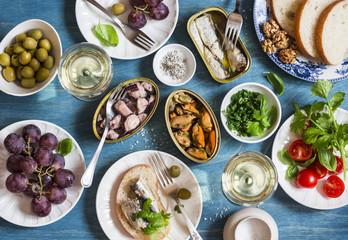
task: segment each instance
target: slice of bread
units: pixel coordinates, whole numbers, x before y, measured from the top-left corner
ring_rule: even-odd
[[[289,36],[294,37],[294,18],[295,12],[296,12],[301,0],[271,0],[270,2],[272,14],[282,29],[286,31],[287,32]]]
[[[294,24],[295,38],[297,44],[301,52],[312,57],[319,57],[319,54],[317,50],[315,41],[316,37],[315,38],[316,32],[316,26],[320,15],[329,5],[336,0],[303,0],[300,4],[295,14]]]
[[[318,50],[320,56],[323,61],[328,64],[336,65],[342,63],[348,51],[348,0],[340,0],[335,2],[330,5],[324,10],[320,16],[318,23],[316,27],[316,46]]]
[[[122,204],[128,203],[130,198],[135,198],[135,194],[131,191],[130,185],[133,185],[137,180],[141,179],[144,184],[152,194],[155,199],[151,199],[153,205],[154,203],[159,211],[163,210],[166,211],[157,192],[158,190],[158,182],[157,178],[155,174],[149,166],[144,164],[140,164],[132,168],[126,172],[118,188],[116,199],[116,209],[118,217],[122,225],[129,234],[136,239],[141,240],[151,240],[153,236],[145,234],[140,228],[135,229],[129,221],[122,210]],[[160,229],[168,235],[170,231],[170,222],[167,226]],[[165,236],[161,232],[157,232],[157,239],[163,239]]]

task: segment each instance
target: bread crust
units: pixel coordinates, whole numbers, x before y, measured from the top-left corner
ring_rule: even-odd
[[[144,164],[140,164],[134,167],[133,167],[126,172],[118,188],[116,198],[116,209],[117,215],[121,223],[124,228],[130,235],[136,239],[141,240],[150,240],[153,235],[147,235],[140,229],[135,229],[128,221],[121,208],[121,205],[125,198],[128,194],[129,189],[129,185],[132,184],[143,175],[151,179],[151,191],[156,199],[155,199],[158,204],[160,210],[166,211],[157,192],[158,190],[157,178],[155,174],[149,166]],[[166,234],[169,234],[171,228],[170,224],[162,229]],[[157,239],[162,239],[166,236],[159,232],[158,233]]]
[[[306,5],[308,1],[309,0],[302,0],[299,5],[294,17],[294,32],[295,36],[294,37],[296,41],[296,43],[301,52],[306,55],[311,56],[309,52],[306,49],[303,43],[300,32],[301,20],[301,18],[304,8]]]
[[[325,54],[323,46],[322,37],[323,35],[324,25],[330,13],[335,6],[341,2],[345,1],[343,0],[338,0],[329,5],[321,14],[317,23],[316,28],[316,32],[315,41],[316,47],[320,57],[324,63],[332,65],[336,63],[331,63]]]

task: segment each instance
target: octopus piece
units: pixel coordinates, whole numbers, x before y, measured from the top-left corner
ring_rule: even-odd
[[[121,100],[117,101],[114,105],[114,109],[123,116],[126,117],[127,117],[133,113],[123,100]]]
[[[133,115],[129,115],[126,119],[124,123],[124,126],[125,132],[129,132],[133,130],[137,127],[139,126],[140,122],[140,120],[137,115],[131,114]]]
[[[188,154],[198,159],[199,159],[203,160],[208,158],[206,151],[202,148],[200,148],[190,147],[187,151]]]
[[[143,113],[139,114],[138,116],[140,123],[144,122],[146,119],[148,115],[149,114]]]
[[[183,129],[187,127],[192,124],[192,122],[196,117],[197,116],[189,115],[180,115],[182,116],[177,116],[172,119],[171,118],[171,123],[170,123],[172,128],[179,129]]]
[[[100,123],[100,125],[99,123],[100,128],[104,129],[105,127],[106,121],[105,117]]]
[[[151,86],[153,85],[149,83],[144,81],[144,82],[141,83],[141,84],[144,88],[146,90],[150,92],[153,92],[154,90],[153,86]]]
[[[184,147],[188,147],[191,146],[191,141],[190,134],[187,132],[185,132],[180,130],[176,132],[174,132],[174,135],[179,144]]]
[[[117,139],[119,136],[119,134],[115,131],[111,129],[112,130],[109,130],[107,134],[107,138],[113,140]]]
[[[199,148],[203,148],[205,146],[205,142],[204,133],[202,128],[197,122],[192,128],[192,141],[193,145]]]
[[[205,132],[209,132],[213,129],[213,125],[211,117],[209,113],[205,107],[202,107],[199,112],[199,116],[198,121],[199,125],[202,127]]]
[[[132,86],[136,85],[136,86],[127,91],[130,96],[136,99],[141,98],[139,97],[145,98],[147,95],[147,93],[142,85],[138,82],[137,82],[133,85]]]
[[[137,112],[138,114],[143,113],[146,109],[148,107],[149,103],[145,98],[138,98],[137,101]]]
[[[211,156],[213,153],[215,148],[216,142],[216,135],[215,130],[213,130],[208,133],[206,133],[205,140],[206,144],[205,149],[208,155]]]
[[[153,103],[153,101],[154,103],[156,98],[155,95],[150,95],[149,99],[148,100],[149,104]]]
[[[103,121],[104,118],[102,114],[100,112],[97,117],[97,120],[95,121],[99,122]]]
[[[110,122],[109,125],[109,127],[111,130],[116,129],[120,127],[121,127],[122,123],[121,118],[122,120],[122,116],[119,114],[115,116],[114,116]]]

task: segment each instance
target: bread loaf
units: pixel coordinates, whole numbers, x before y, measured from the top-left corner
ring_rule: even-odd
[[[270,5],[271,3],[271,8],[272,14],[282,29],[286,31],[287,32],[289,36],[294,37],[294,18],[295,12],[296,12],[301,0],[271,0]]]
[[[340,0],[333,3],[326,8],[322,13],[319,18],[318,23],[316,27],[316,36],[315,41],[318,52],[321,58],[326,64],[330,64],[334,65],[342,63],[348,51],[348,0]]]
[[[329,5],[336,0],[303,0],[300,4],[295,14],[294,25],[295,39],[298,46],[302,53],[306,54],[312,57],[319,57],[319,54],[317,50],[315,41],[316,37],[316,28],[318,20],[320,15]]]

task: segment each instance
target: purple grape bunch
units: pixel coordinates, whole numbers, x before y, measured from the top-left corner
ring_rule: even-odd
[[[132,27],[137,29],[141,28],[145,26],[147,22],[146,14],[152,19],[158,20],[162,20],[166,18],[169,14],[169,8],[162,1],[164,0],[129,0],[130,4],[134,9],[134,10],[129,13],[128,18],[128,24]]]
[[[71,170],[65,168],[65,157],[56,151],[59,144],[57,137],[51,133],[46,133],[41,136],[41,131],[35,124],[29,124],[23,127],[21,134],[11,133],[5,138],[4,145],[8,152],[12,154],[8,158],[6,164],[7,170],[11,173],[7,178],[5,184],[9,192],[16,193],[23,193],[27,196],[32,198],[31,207],[33,213],[40,217],[44,217],[50,214],[52,208],[52,204],[61,204],[66,200],[67,196],[66,188],[70,187],[74,184],[75,176]]]

